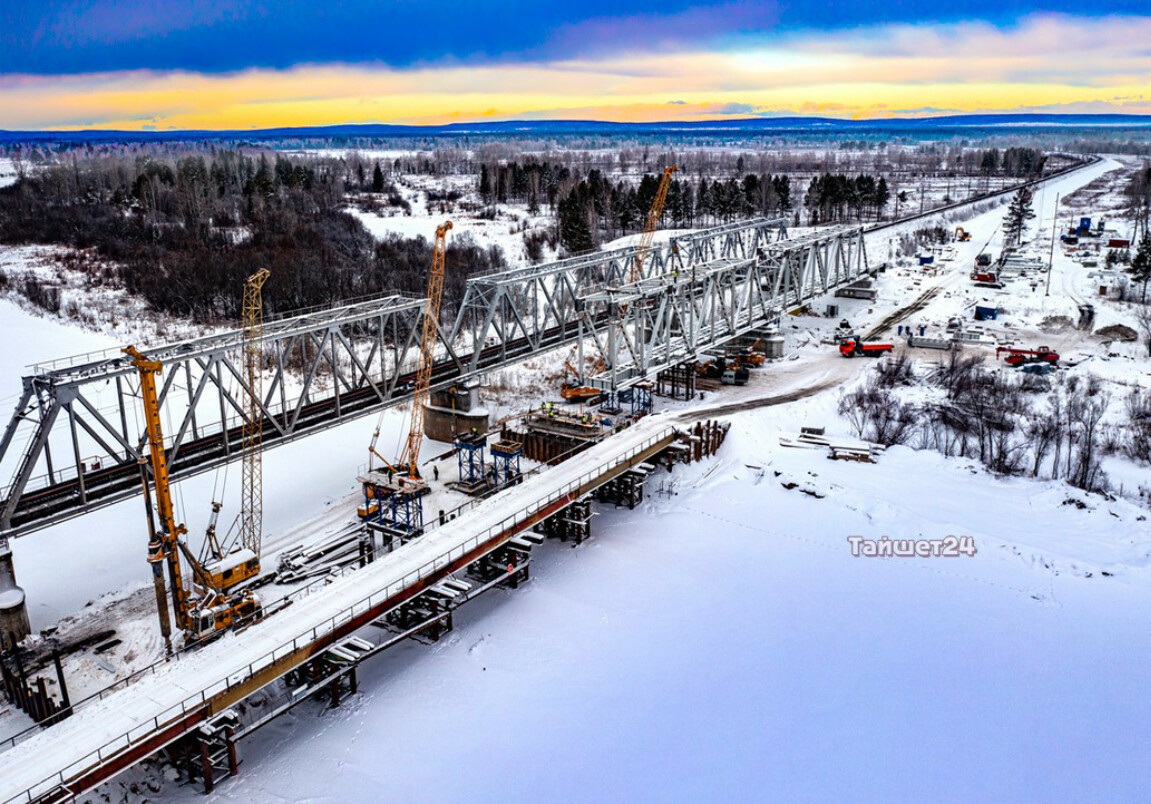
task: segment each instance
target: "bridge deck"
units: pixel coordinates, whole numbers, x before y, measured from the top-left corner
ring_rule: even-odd
[[[648,460],[669,445],[676,435],[666,416],[652,416],[562,464],[526,478],[523,483],[479,503],[477,507],[363,569],[353,572],[240,634],[232,634],[165,664],[128,687],[79,708],[71,718],[32,736],[0,755],[4,770],[0,783],[0,801],[29,801],[65,787],[77,794],[144,758],[223,709],[269,683],[327,645],[473,561],[613,477]]]

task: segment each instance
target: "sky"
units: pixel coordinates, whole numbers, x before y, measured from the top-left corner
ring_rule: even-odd
[[[801,2],[590,0],[580,2],[355,0],[4,0],[0,5],[0,129],[238,129],[350,123],[434,124],[509,119],[588,119],[627,121],[706,120],[755,116],[808,115],[860,118],[999,112],[1151,113],[1151,9],[1146,0],[1109,0],[1108,4],[988,0],[914,0]]]

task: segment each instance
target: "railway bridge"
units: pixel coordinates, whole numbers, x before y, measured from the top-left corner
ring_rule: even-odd
[[[648,251],[638,281],[628,281],[637,250],[624,248],[470,278],[454,324],[439,329],[432,388],[442,388],[562,346],[585,341],[600,352],[605,369],[590,381],[604,388],[620,388],[732,338],[772,323],[782,312],[857,278],[867,269],[861,228],[841,227],[790,239],[783,218],[749,220],[679,236]],[[0,540],[23,535],[140,493],[145,434],[134,367],[117,349],[36,365],[23,379],[19,401],[0,439],[0,471],[12,478],[0,492]],[[410,400],[424,300],[391,295],[267,321],[263,335],[265,372],[260,407],[265,449]],[[166,367],[159,398],[168,434],[168,465],[175,481],[238,459],[250,393],[241,366],[242,331],[234,331],[143,349]]]

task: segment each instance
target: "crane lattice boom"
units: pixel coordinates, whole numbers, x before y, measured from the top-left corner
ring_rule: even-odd
[[[262,535],[262,439],[263,429],[262,400],[262,364],[263,311],[262,288],[271,273],[266,269],[262,269],[245,280],[242,305],[243,325],[243,367],[249,395],[245,418],[242,429],[243,449],[241,524],[241,544],[259,558]]]
[[[653,203],[646,220],[638,249],[636,253],[631,272],[628,282],[637,282],[642,276],[643,267],[646,256],[652,245],[655,231],[661,218],[668,193],[672,174],[678,170],[678,166],[673,165],[665,169]]]
[[[452,222],[448,221],[437,227],[432,266],[429,277],[427,298],[421,338],[419,363],[412,402],[410,431],[400,461],[401,466],[407,467],[408,476],[416,479],[420,477],[417,464],[424,434],[424,417],[429,398],[431,374],[433,368],[444,277],[444,265],[447,232],[452,228]]]

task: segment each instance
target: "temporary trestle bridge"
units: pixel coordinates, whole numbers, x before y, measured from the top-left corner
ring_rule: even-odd
[[[784,219],[759,219],[675,237],[647,252],[638,282],[626,282],[637,250],[619,249],[470,279],[454,325],[440,328],[432,383],[439,387],[518,362],[530,355],[583,340],[598,350],[606,368],[594,381],[603,388],[624,387],[643,375],[692,357],[709,347],[772,322],[781,312],[851,281],[866,270],[862,229],[841,227],[788,240]],[[11,472],[11,483],[0,492],[0,539],[26,533],[138,494],[145,432],[133,365],[116,350],[33,366],[0,443],[0,472]],[[424,301],[394,295],[266,322],[263,339],[265,373],[260,407],[265,448],[279,444],[410,399]],[[241,361],[242,332],[234,331],[142,351],[165,364],[160,399],[166,426],[171,477],[179,480],[238,458],[249,396]]]
[[[338,700],[345,683],[355,689],[355,668],[363,659],[403,639],[450,629],[452,609],[490,587],[515,584],[527,576],[531,550],[544,539],[532,530],[549,520],[565,522],[565,512],[582,504],[593,494],[634,475],[633,489],[659,463],[694,459],[713,452],[722,438],[700,436],[700,430],[678,433],[666,417],[656,414],[554,467],[525,474],[523,482],[487,499],[406,545],[295,600],[284,612],[138,673],[130,682],[74,706],[72,716],[53,726],[0,744],[4,772],[0,777],[0,802],[67,802],[166,747],[178,765],[197,767],[209,791],[214,778],[236,770],[235,740],[260,727],[276,714],[320,691]],[[262,690],[264,707],[232,708]],[[634,504],[631,494],[617,504]]]

